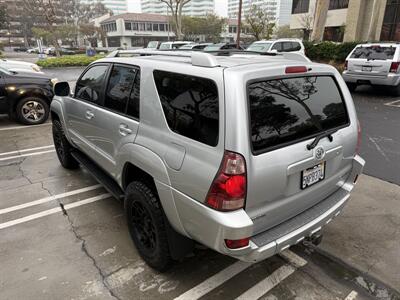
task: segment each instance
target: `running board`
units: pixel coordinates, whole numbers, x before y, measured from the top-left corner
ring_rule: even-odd
[[[86,155],[81,152],[77,150],[71,151],[71,154],[84,168],[88,170],[88,171],[99,183],[103,185],[106,190],[114,196],[117,200],[123,201],[124,197],[124,192],[114,180],[108,175],[96,164]]]

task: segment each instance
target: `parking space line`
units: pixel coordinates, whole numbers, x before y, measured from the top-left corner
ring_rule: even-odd
[[[60,194],[54,195],[40,199],[33,201],[14,206],[2,209],[0,209],[0,215],[4,214],[18,210],[41,204],[59,199],[78,194],[83,193],[100,188],[102,186],[99,184],[75,190],[67,192]]]
[[[0,131],[13,130],[20,129],[24,129],[32,127],[39,127],[52,125],[52,123],[44,123],[46,124],[34,125],[26,125],[22,126],[8,127],[0,128]]]
[[[52,148],[55,146],[53,145],[47,145],[49,146],[44,146],[32,148],[25,148],[27,149],[18,150],[7,152],[0,153],[0,156],[3,156],[12,154],[28,152],[39,150],[43,149]]]
[[[3,223],[0,223],[0,229],[2,229],[6,228],[33,220],[46,216],[57,213],[62,211],[61,207],[58,207],[47,210],[34,214]],[[93,197],[83,200],[68,204],[64,205],[64,209],[66,210],[70,209],[97,201],[105,199],[111,197],[111,195],[107,193],[108,194],[104,194]]]
[[[252,263],[242,262],[243,261],[238,261],[214,275],[204,281],[176,298],[174,300],[194,300],[198,299],[230,279],[252,265]]]
[[[49,150],[45,151],[37,152],[32,153],[24,154],[13,156],[0,158],[0,161],[10,160],[13,159],[25,157],[34,156],[48,153],[55,152],[55,150]]]
[[[289,276],[296,271],[296,268],[290,265],[283,265],[269,276],[264,279],[242,294],[235,300],[240,300],[257,299],[264,295],[278,284]]]
[[[289,250],[286,250],[278,254],[280,256],[292,265],[297,268],[299,268],[305,266],[307,263],[307,261],[293,252]]]
[[[387,102],[389,103],[384,103],[384,105],[389,106],[400,108],[400,100],[394,100],[396,101]]]
[[[349,294],[344,300],[353,300],[357,298],[358,294],[357,292],[353,290],[353,292],[352,290]]]

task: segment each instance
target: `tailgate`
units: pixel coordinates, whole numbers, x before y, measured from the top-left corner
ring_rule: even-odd
[[[321,201],[336,191],[347,177],[351,169],[357,135],[354,126],[350,126],[350,119],[347,107],[337,82],[333,76],[323,75],[310,75],[287,78],[267,79],[252,82],[248,86],[248,99],[250,111],[250,121],[252,154],[248,159],[248,191],[245,209],[253,220],[255,224],[255,234],[272,227],[300,213]],[[315,141],[317,137],[322,139]]]

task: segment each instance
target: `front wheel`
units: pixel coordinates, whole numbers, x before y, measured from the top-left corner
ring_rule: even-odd
[[[66,138],[60,121],[58,120],[53,120],[52,130],[53,132],[53,140],[56,152],[59,160],[62,166],[67,169],[75,169],[79,167],[79,164],[71,154],[73,148]]]
[[[127,219],[129,231],[135,245],[140,255],[149,266],[161,272],[165,271],[172,265],[172,259],[170,254],[167,233],[167,228],[166,219],[162,207],[156,194],[145,184],[138,181],[129,184],[125,193],[125,211]]]
[[[50,110],[47,102],[41,98],[37,97],[28,97],[21,99],[18,103],[16,107],[16,114],[18,121],[24,124],[29,125],[35,125],[44,123],[48,119]]]

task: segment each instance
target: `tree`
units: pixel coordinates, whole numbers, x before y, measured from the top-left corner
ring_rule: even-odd
[[[172,17],[172,18],[174,25],[175,33],[178,40],[182,40],[183,36],[182,25],[182,10],[185,5],[191,1],[192,0],[159,0],[162,2],[166,4],[167,5],[167,9],[171,11]]]
[[[303,28],[303,40],[308,41],[310,38],[313,27],[314,18],[313,17],[310,13],[305,13],[307,14],[302,14],[300,18],[300,24]]]
[[[302,31],[297,29],[290,29],[290,25],[284,25],[277,28],[277,29],[275,33],[276,37],[279,38],[302,38],[303,36]]]
[[[221,33],[226,23],[226,19],[217,16],[213,14],[211,14],[204,17],[192,17],[184,16],[182,19],[182,29],[184,33],[185,39],[192,40],[197,40],[200,36],[204,36],[205,40],[208,42],[219,42]]]
[[[6,8],[7,7],[3,5],[1,6],[0,7],[0,29],[7,28],[9,24],[9,20]]]
[[[269,39],[272,34],[275,27],[275,20],[263,9],[259,6],[255,5],[252,5],[249,10],[245,17],[248,29],[250,34],[253,35],[256,40],[260,40],[264,38]]]

